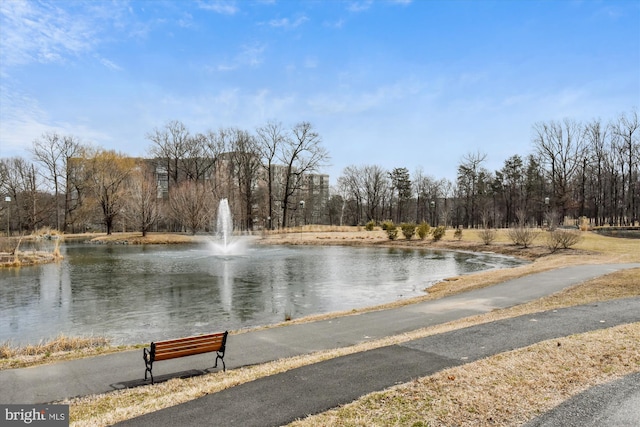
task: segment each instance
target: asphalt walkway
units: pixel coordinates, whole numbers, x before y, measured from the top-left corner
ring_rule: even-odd
[[[571,398],[552,410],[526,424],[525,427],[555,427],[559,426],[568,427],[636,427],[640,425],[640,371],[614,381],[593,387]]]
[[[640,267],[640,263],[568,267],[512,280],[490,287],[436,300],[395,308],[310,323],[279,327],[229,336],[225,360],[229,369],[261,363],[322,350],[349,346],[434,325],[531,301],[592,278],[622,269]],[[537,331],[542,323],[526,321],[519,326],[512,320],[493,323],[483,328],[463,330],[470,336],[444,334],[402,345],[389,347],[333,360],[327,369],[325,363],[256,381],[237,389],[246,391],[247,387],[265,387],[258,396],[278,396],[277,392],[269,391],[275,381],[282,381],[282,389],[297,390],[296,402],[307,401],[312,410],[304,409],[302,413],[287,412],[287,419],[293,419],[326,407],[324,395],[333,406],[367,392],[386,387],[383,372],[391,375],[392,384],[428,374],[423,367],[432,366],[441,369],[455,362],[457,357],[450,357],[450,348],[441,354],[434,351],[435,345],[446,336],[445,342],[452,341],[461,346],[457,351],[467,354],[465,361],[528,344],[517,341],[526,334],[513,334],[514,328]],[[29,368],[0,371],[0,403],[46,403],[70,397],[101,393],[142,384],[144,375],[142,351],[138,350]],[[156,380],[201,374],[210,370],[214,361],[210,354],[161,362],[153,367]],[[569,318],[567,328],[560,331],[554,323],[549,332],[574,333],[574,327],[585,327],[587,319],[615,303],[608,303],[557,312],[580,312],[579,318]],[[313,384],[288,376],[317,370],[327,386],[334,383],[341,393],[313,391]],[[607,315],[622,323],[638,321],[638,299],[625,300],[629,311],[620,306]],[[230,419],[231,425],[268,425],[263,407],[259,412],[259,424],[246,423]],[[241,406],[239,413],[250,413],[244,398],[235,403],[227,402],[226,407]],[[197,408],[198,403],[179,405],[178,413],[189,413],[189,407]],[[526,342],[537,342],[546,336],[546,332],[527,338]],[[469,338],[483,336],[488,339],[481,346]],[[495,339],[495,328],[504,328],[503,339]],[[613,326],[610,320],[599,322],[593,328]],[[226,393],[216,393],[214,399],[225,399]],[[368,376],[379,381],[366,385]],[[378,366],[379,361],[390,361],[386,367]],[[131,422],[143,423],[144,417]],[[352,371],[357,373],[355,377],[347,375]],[[267,401],[261,397],[255,401]],[[190,425],[186,420],[180,424]],[[344,372],[338,370],[342,364]]]
[[[478,360],[489,356],[534,344],[541,341],[640,321],[640,297],[544,312],[483,324],[377,349],[332,359],[240,385],[179,405],[161,410],[117,424],[121,426],[201,426],[212,422],[216,425],[250,427],[281,426],[308,415],[319,413],[350,402],[368,393],[377,391],[449,368]]]

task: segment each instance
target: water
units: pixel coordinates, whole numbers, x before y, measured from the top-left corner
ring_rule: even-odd
[[[61,249],[65,258],[60,263],[0,270],[0,342],[9,340],[17,344],[34,343],[60,334],[106,336],[115,344],[129,344],[223,330],[230,330],[281,322],[287,317],[298,318],[307,315],[360,308],[424,294],[425,288],[443,278],[493,268],[511,267],[522,263],[512,258],[482,254],[376,248],[275,246],[246,247],[242,256],[213,255],[210,245],[136,246],[117,246],[78,244],[64,244]]]

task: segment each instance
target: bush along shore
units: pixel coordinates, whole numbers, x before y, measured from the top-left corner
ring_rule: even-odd
[[[55,230],[45,228],[39,230],[28,236],[11,237],[7,237],[0,239],[0,267],[17,267],[25,265],[31,265],[55,262],[63,258],[60,251],[60,245],[63,239],[63,235]],[[25,250],[21,250],[21,246],[26,244],[30,247]]]

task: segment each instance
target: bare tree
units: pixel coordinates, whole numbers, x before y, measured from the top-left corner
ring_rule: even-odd
[[[367,217],[367,221],[372,220],[379,221],[384,219],[382,217],[384,209],[383,205],[386,197],[390,195],[391,188],[388,176],[388,172],[380,166],[376,165],[368,165],[361,168],[361,175],[366,213]]]
[[[436,186],[438,193],[443,199],[442,207],[439,212],[439,218],[442,224],[447,227],[450,221],[452,215],[451,198],[455,193],[456,191],[454,183],[453,183],[447,179],[441,179],[437,181]]]
[[[171,213],[175,220],[181,222],[190,233],[193,234],[210,224],[214,215],[214,203],[211,191],[207,183],[203,183],[191,181],[184,181],[178,186],[171,189],[170,205]]]
[[[268,210],[268,228],[273,230],[274,206],[274,193],[273,189],[274,179],[274,163],[277,159],[277,155],[281,148],[289,138],[288,134],[280,122],[271,121],[256,130],[257,136],[257,147],[263,160],[263,165],[267,174]]]
[[[114,221],[121,213],[126,204],[127,194],[127,185],[134,166],[133,159],[112,150],[105,150],[101,149],[88,159],[88,177],[92,191],[96,201],[100,207],[102,214],[102,218],[107,230],[107,234],[112,234]]]
[[[190,135],[185,139],[184,149],[185,158],[177,164],[186,180],[202,181],[208,178],[214,166],[220,151],[217,150],[218,146],[214,138],[213,142],[208,134],[198,133],[192,136]]]
[[[33,145],[31,151],[34,156],[36,161],[43,165],[46,169],[45,178],[52,183],[55,201],[55,207],[56,229],[60,230],[61,219],[60,216],[60,193],[64,192],[65,196],[64,221],[63,231],[67,229],[67,221],[70,209],[70,193],[67,191],[70,171],[69,166],[70,159],[77,155],[80,148],[80,144],[75,136],[62,136],[54,132],[43,133],[41,138],[33,141]]]
[[[256,191],[259,174],[262,168],[256,139],[247,132],[239,129],[234,129],[232,139],[230,156],[232,165],[232,173],[236,181],[237,191],[240,201],[241,211],[240,213],[241,221],[245,229],[253,229],[253,207],[256,200],[257,191]]]
[[[571,184],[585,156],[585,144],[583,128],[579,123],[569,119],[565,119],[561,122],[553,121],[546,123],[535,123],[534,128],[534,145],[540,157],[551,170],[548,170],[552,188],[551,203],[553,207],[559,209],[564,217],[571,202]]]
[[[158,190],[158,183],[150,166],[144,163],[139,163],[133,170],[128,187],[127,202],[124,209],[124,214],[131,223],[136,224],[136,227],[145,237],[152,226],[159,219]]]
[[[585,143],[591,158],[590,166],[587,175],[590,185],[590,197],[593,208],[593,215],[597,225],[604,225],[605,210],[604,208],[606,196],[605,191],[606,186],[605,177],[606,164],[609,156],[607,145],[611,135],[609,126],[603,126],[599,119],[591,122],[585,125]]]
[[[438,208],[445,209],[438,204],[447,203],[447,196],[444,191],[444,180],[437,180],[431,176],[425,175],[421,168],[418,168],[414,174],[413,188],[416,198],[416,222],[428,221],[431,225],[436,225],[436,221]],[[448,221],[442,221],[446,224]]]
[[[184,167],[183,163],[189,151],[189,132],[183,123],[176,120],[166,122],[165,127],[160,129],[156,128],[145,136],[153,143],[149,151],[152,157],[156,158],[160,162],[166,170],[169,177],[170,186],[179,184],[181,168],[184,173]]]
[[[304,174],[311,173],[315,171],[328,160],[329,156],[325,148],[321,146],[321,137],[313,128],[309,122],[301,122],[294,126],[291,131],[291,138],[286,139],[279,153],[278,158],[285,166],[282,201],[282,228],[286,227],[288,211],[290,207],[292,196],[302,189],[303,185],[303,178]]]
[[[352,217],[350,223],[355,224],[360,224],[362,220],[364,200],[364,187],[361,182],[362,176],[359,168],[355,166],[347,166],[343,171],[341,176],[337,180],[338,184],[337,191],[342,197],[342,205],[340,211],[340,225],[342,225],[346,209],[349,205]]]
[[[616,142],[615,147],[621,160],[620,164],[622,171],[622,180],[623,182],[621,198],[627,200],[623,207],[622,220],[626,223],[637,220],[638,216],[638,207],[636,203],[637,193],[634,183],[638,182],[639,178],[638,166],[640,154],[640,121],[637,111],[634,110],[629,116],[623,113],[613,125],[613,133],[616,138]]]
[[[37,173],[34,165],[21,157],[16,157],[8,159],[1,159],[0,164],[0,190],[12,199],[10,203],[3,203],[2,208],[8,220],[11,219],[10,228],[12,224],[17,224],[16,229],[21,230],[25,229],[34,231],[37,227],[49,221],[48,213],[55,202],[48,194],[41,191]]]

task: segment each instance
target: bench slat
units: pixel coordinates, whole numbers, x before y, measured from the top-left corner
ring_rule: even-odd
[[[223,338],[215,338],[217,339],[201,340],[188,340],[171,343],[170,344],[164,343],[155,343],[155,348],[156,353],[163,350],[167,349],[171,349],[185,347],[192,347],[206,345],[222,345],[223,341]]]
[[[224,364],[224,356],[227,336],[227,332],[204,335],[194,336],[183,338],[154,342],[152,342],[149,349],[143,349],[143,357],[146,365],[145,374],[145,381],[147,377],[147,373],[151,375],[151,379],[152,385],[154,381],[152,372],[153,362],[158,361],[211,352],[217,352],[215,368],[219,358],[223,364],[223,370],[227,370]]]
[[[216,338],[219,340],[223,340],[225,333],[215,333],[217,334],[212,334],[196,336],[189,337],[169,340],[155,342],[156,346],[160,346],[169,345],[182,342],[192,341],[196,342],[201,341],[207,341]]]
[[[218,345],[207,346],[189,347],[182,347],[178,349],[171,349],[165,350],[159,353],[156,349],[154,361],[165,360],[175,358],[203,353],[217,351],[222,347],[218,343]]]

